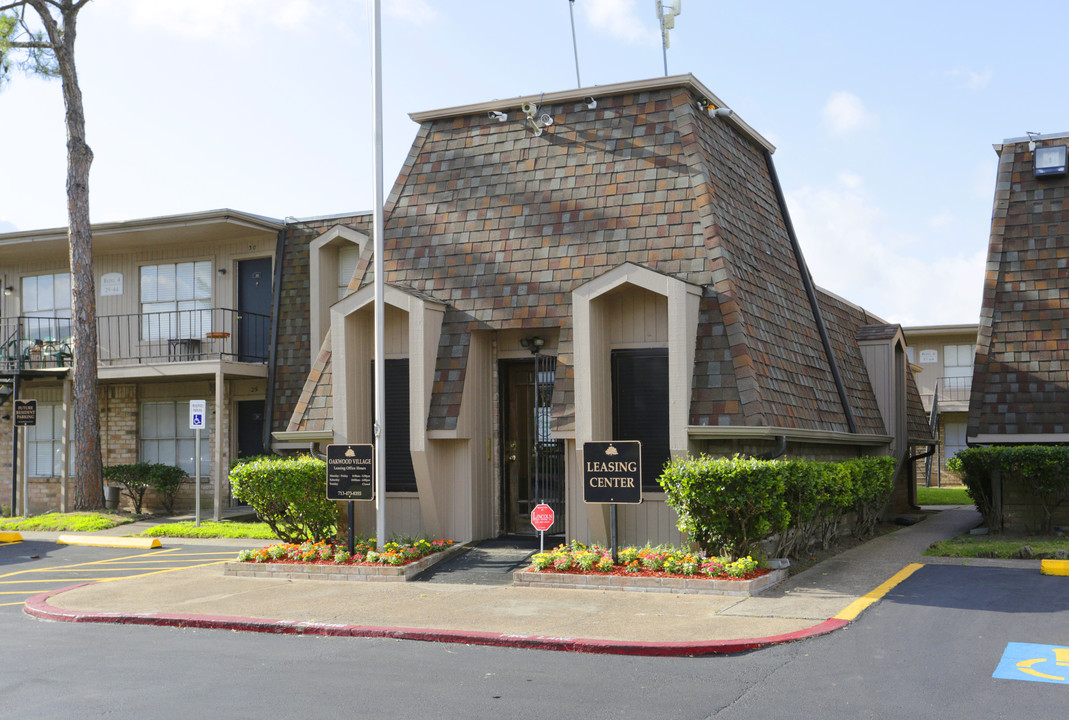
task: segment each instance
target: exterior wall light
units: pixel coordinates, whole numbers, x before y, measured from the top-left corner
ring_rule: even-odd
[[[525,349],[529,349],[532,353],[537,355],[545,344],[545,340],[538,336],[534,336],[527,338],[521,338],[520,343]]]
[[[1054,145],[1052,146],[1036,147],[1034,151],[1034,174],[1037,178],[1050,176],[1065,175],[1069,169],[1069,163],[1067,163],[1067,145]]]

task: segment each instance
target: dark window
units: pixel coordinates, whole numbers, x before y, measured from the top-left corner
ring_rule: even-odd
[[[417,486],[410,451],[409,359],[386,359],[385,386],[386,396],[385,423],[386,445],[385,452],[386,474],[385,488],[387,492],[416,492]],[[374,363],[372,363],[371,396],[374,409]]]
[[[642,474],[644,491],[662,491],[657,479],[670,456],[669,433],[668,368],[668,352],[665,347],[633,350],[615,350],[611,352],[613,413],[613,440],[637,440],[642,442]]]

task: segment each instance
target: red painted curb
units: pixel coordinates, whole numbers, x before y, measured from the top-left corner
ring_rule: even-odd
[[[839,629],[848,624],[846,620],[830,619],[803,630],[769,637],[733,640],[668,642],[641,642],[463,631],[365,626],[273,620],[223,616],[146,613],[83,612],[54,607],[46,602],[50,597],[91,583],[82,584],[45,592],[27,599],[24,608],[26,613],[38,618],[52,621],[127,624],[190,628],[215,629],[282,634],[403,639],[531,649],[642,656],[694,656],[736,653],[817,636]]]

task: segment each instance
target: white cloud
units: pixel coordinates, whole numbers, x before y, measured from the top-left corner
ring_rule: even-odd
[[[382,7],[385,14],[397,19],[418,24],[425,24],[435,20],[439,17],[438,12],[425,0],[384,0]]]
[[[295,29],[303,28],[319,11],[312,0],[179,0],[125,0],[126,14],[135,25],[163,28],[174,34],[200,39],[224,37],[228,39],[242,38],[250,26],[270,25],[278,28]]]
[[[822,187],[805,186],[788,194],[788,204],[809,267],[817,284],[889,321],[910,325],[978,322],[986,249],[982,244],[969,255],[961,253],[940,254],[947,229],[918,227],[912,232],[901,229],[908,224],[875,204],[852,176],[847,176],[834,186]]]
[[[640,19],[637,0],[587,0],[579,4],[585,14],[587,21],[597,30],[605,33],[616,39],[635,44],[659,44],[659,29],[652,3],[644,3],[645,11]]]
[[[985,67],[982,71],[978,72],[971,69],[960,66],[947,72],[946,75],[958,81],[960,86],[966,89],[973,90],[979,90],[985,88],[990,82],[993,76],[993,70],[989,67]]]
[[[876,128],[879,124],[878,117],[867,110],[859,97],[847,91],[839,91],[832,94],[821,111],[822,117],[830,132],[836,135],[844,135],[858,130]]]

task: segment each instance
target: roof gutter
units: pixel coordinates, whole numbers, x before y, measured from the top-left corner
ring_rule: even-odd
[[[786,204],[784,195],[773,163],[772,154],[766,148],[764,155],[766,163],[787,232],[824,349],[845,416],[850,433],[858,434],[858,428],[837,363],[827,330],[822,318],[813,282],[801,250]]]
[[[689,439],[728,440],[769,440],[779,442],[780,436],[791,442],[809,444],[855,445],[876,447],[888,445],[894,440],[893,436],[860,433],[766,426],[741,426],[721,425],[699,426],[691,425],[686,428]]]

